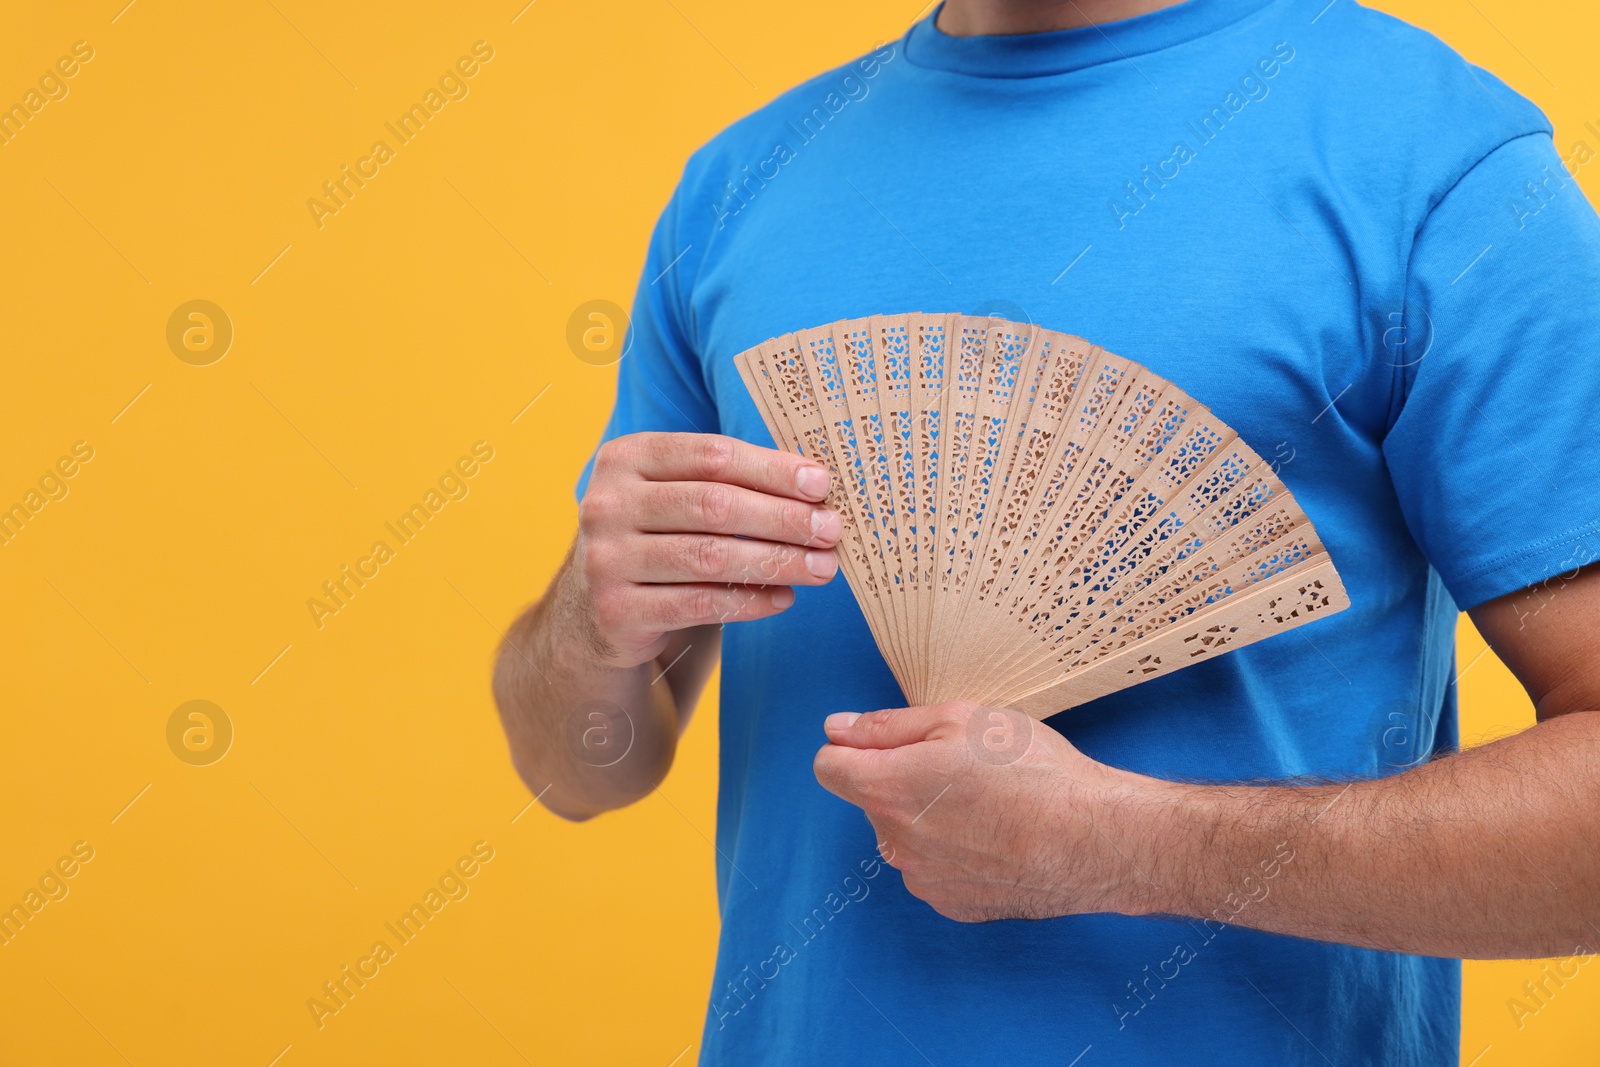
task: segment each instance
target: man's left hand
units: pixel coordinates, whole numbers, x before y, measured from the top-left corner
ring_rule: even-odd
[[[1160,782],[1103,765],[1082,754],[1058,732],[1015,711],[954,702],[939,705],[830,715],[824,724],[829,741],[817,754],[813,770],[822,786],[863,810],[874,828],[884,858],[903,873],[906,888],[948,918],[968,922],[1100,912],[1144,913],[1148,886],[1121,828],[1161,803]]]

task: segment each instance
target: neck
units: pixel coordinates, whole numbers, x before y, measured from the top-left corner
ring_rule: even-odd
[[[937,28],[949,36],[1006,35],[1046,32],[1100,24],[1138,16],[1176,5],[1183,0],[946,0],[936,22]]]

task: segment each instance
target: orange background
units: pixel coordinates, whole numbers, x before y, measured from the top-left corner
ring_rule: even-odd
[[[697,1052],[716,934],[712,868],[717,710],[708,700],[659,796],[584,826],[565,825],[535,807],[510,770],[486,682],[498,631],[541,589],[560,559],[575,517],[570,487],[608,412],[615,372],[576,359],[565,342],[568,315],[590,299],[629,303],[651,225],[691,149],[788,86],[899,35],[918,12],[825,0],[799,5],[670,0],[604,4],[477,2],[385,8],[275,0],[214,4],[110,0],[8,11],[0,41],[0,103],[19,100],[81,39],[94,53],[0,152],[8,254],[0,258],[0,507],[21,501],[80,440],[94,452],[0,551],[6,722],[0,754],[0,904],[21,900],[80,841],[93,853],[0,952],[0,1061],[9,1064],[625,1063],[690,1064]],[[1547,108],[1564,154],[1600,114],[1595,15],[1586,6],[1413,0],[1383,5],[1440,35]],[[1519,1029],[1505,1003],[1540,964],[1468,964],[1463,1064],[1595,1063],[1600,984],[1586,969]],[[447,105],[319,229],[306,205],[479,40],[494,50]],[[306,1005],[465,856],[448,904],[319,1029]],[[1465,625],[1460,636],[1467,738],[1480,741],[1532,722],[1523,693]],[[179,360],[167,340],[169,317],[189,300],[211,300],[233,324],[231,348],[205,367]],[[381,564],[359,561],[479,441],[492,450],[421,532]],[[373,576],[319,627],[305,604],[349,564]],[[193,699],[212,702],[209,725],[172,714]]]

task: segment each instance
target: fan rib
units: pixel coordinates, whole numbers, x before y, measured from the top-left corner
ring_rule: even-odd
[[[962,697],[1016,708],[1040,718],[1342,610],[1349,598],[1310,521],[1271,467],[1203,404],[1146,368],[1073,336],[997,318],[914,313],[847,320],[774,338],[735,357],[736,366],[776,444],[825,465],[833,479],[826,503],[844,516],[839,565],[908,704]]]

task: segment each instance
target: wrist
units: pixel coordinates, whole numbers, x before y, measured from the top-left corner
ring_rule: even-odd
[[[636,598],[620,592],[615,576],[603,574],[591,576],[580,562],[584,552],[581,535],[568,561],[552,584],[549,599],[555,625],[549,628],[550,652],[557,663],[585,676],[596,670],[630,671],[652,663],[668,645],[671,633],[640,633],[635,615],[627,611],[619,620],[617,602],[636,602]]]
[[[573,559],[558,573],[546,598],[548,621],[539,627],[536,637],[541,643],[545,659],[555,673],[581,679],[592,678],[596,673],[630,669],[643,660],[625,661],[618,646],[601,626],[594,594],[586,575]]]
[[[1183,916],[1232,924],[1250,907],[1252,916],[1260,915],[1267,899],[1282,886],[1277,880],[1293,865],[1318,812],[1328,803],[1327,790],[1308,791],[1258,786],[1195,785],[1145,779],[1141,794],[1145,802],[1139,826],[1130,830],[1135,845],[1129,851],[1150,878],[1140,878],[1130,895],[1130,914]]]
[[[1216,812],[1206,789],[1124,771],[1118,771],[1117,798],[1111,811],[1112,825],[1105,835],[1117,843],[1111,855],[1121,861],[1121,874],[1114,899],[1114,911],[1128,915],[1189,914],[1216,838]]]

